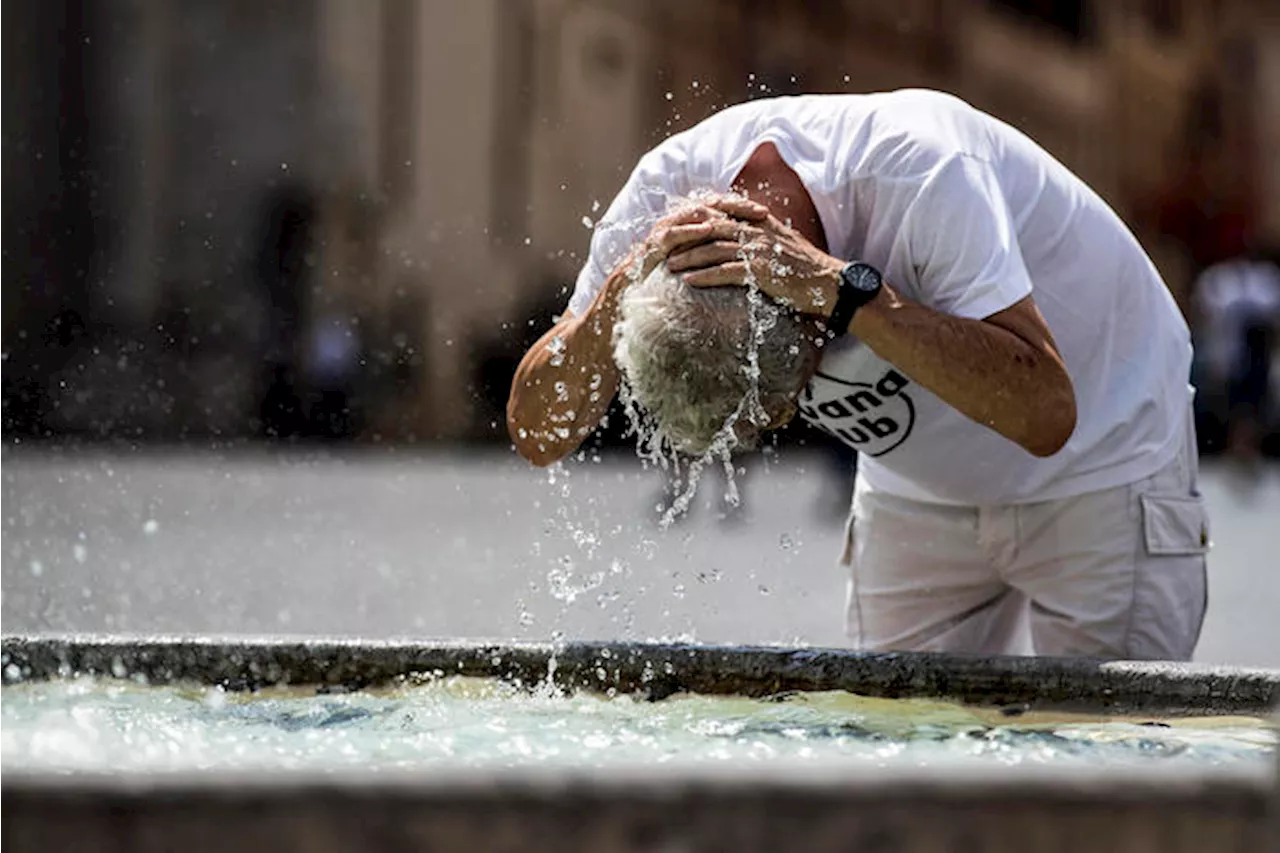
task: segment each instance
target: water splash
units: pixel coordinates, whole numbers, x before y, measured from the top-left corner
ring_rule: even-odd
[[[875,774],[890,760],[898,765],[997,767],[1011,764],[1169,767],[1188,770],[1216,764],[1263,770],[1276,762],[1276,734],[1262,719],[1232,718],[1144,726],[1117,720],[1052,720],[1010,723],[974,709],[925,700],[870,699],[837,692],[783,695],[766,700],[686,694],[652,702],[628,695],[567,690],[554,686],[561,667],[552,659],[536,684],[523,686],[434,672],[394,685],[343,694],[316,695],[315,689],[280,687],[249,694],[191,685],[143,688],[130,681],[79,679],[5,687],[1,707],[4,768],[60,772],[153,771],[408,768],[637,765],[741,762],[744,771],[764,760],[838,761],[849,771]],[[659,681],[668,668],[647,666],[642,681]],[[609,678],[613,664],[602,654],[600,667]]]
[[[604,571],[596,571],[584,576],[577,573],[574,561],[570,556],[566,555],[559,558],[557,565],[548,571],[547,578],[550,594],[555,598],[569,604],[575,602],[578,597],[603,585],[605,576]]]

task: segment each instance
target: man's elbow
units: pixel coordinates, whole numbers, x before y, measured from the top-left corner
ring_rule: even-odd
[[[547,442],[524,427],[509,412],[507,420],[508,434],[517,453],[527,461],[537,467],[547,467],[561,458],[562,454],[556,452],[555,446],[549,446]]]
[[[520,439],[513,435],[512,437],[513,445],[518,455],[536,467],[543,468],[552,464],[562,458],[563,454],[542,442],[532,441],[528,439]]]
[[[578,441],[574,442],[568,436],[567,432],[563,435],[555,435],[556,431],[525,427],[520,419],[518,413],[509,408],[507,420],[508,434],[518,455],[537,467],[544,468],[553,464],[568,455],[586,435],[580,432]]]
[[[544,449],[521,447],[517,444],[517,451],[521,457],[536,467],[541,468],[545,468],[560,460],[561,456]]]
[[[1074,391],[1069,378],[1064,371],[1060,379],[1053,383],[1055,388],[1036,403],[1038,416],[1034,420],[1036,425],[1033,433],[1023,445],[1026,450],[1036,457],[1045,458],[1053,456],[1064,448],[1075,431],[1077,420],[1077,409]]]

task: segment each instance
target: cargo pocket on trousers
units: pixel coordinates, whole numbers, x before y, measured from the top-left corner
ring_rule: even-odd
[[[1140,496],[1142,510],[1144,541],[1148,555],[1156,556],[1199,555],[1208,552],[1210,541],[1206,511],[1201,499],[1193,497],[1167,496],[1149,494]]]

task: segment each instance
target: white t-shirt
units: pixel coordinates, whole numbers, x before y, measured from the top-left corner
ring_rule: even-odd
[[[1147,255],[1115,213],[1090,188],[1019,131],[948,95],[920,89],[864,95],[812,95],[759,100],[731,107],[663,142],[643,157],[593,233],[590,251],[568,309],[584,313],[610,271],[666,210],[669,199],[702,190],[725,192],[757,146],[770,141],[807,188],[820,217],[832,256],[872,263],[902,295],[944,313],[981,320],[1033,294],[1063,355],[1077,397],[1078,425],[1066,448],[1043,460],[961,414],[849,337],[831,344],[801,402],[801,416],[860,451],[859,469],[871,487],[916,500],[977,505],[1029,502],[1070,496],[1135,481],[1155,472],[1181,448],[1188,422],[1191,351],[1188,327]]]

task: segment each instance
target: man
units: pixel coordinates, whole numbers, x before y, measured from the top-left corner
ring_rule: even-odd
[[[1205,608],[1206,519],[1198,492],[1189,384],[1189,331],[1150,261],[1122,222],[1093,191],[1024,135],[952,97],[922,90],[864,95],[779,98],[737,105],[660,144],[642,159],[597,228],[567,314],[525,357],[516,375],[508,408],[509,427],[520,454],[545,465],[573,450],[601,417],[620,380],[610,347],[620,299],[636,275],[662,261],[690,287],[755,286],[827,328],[833,337],[798,402],[800,415],[861,452],[844,561],[851,573],[847,613],[849,635],[862,648],[1174,659],[1191,657]],[[698,192],[744,194],[667,214],[666,199]]]

